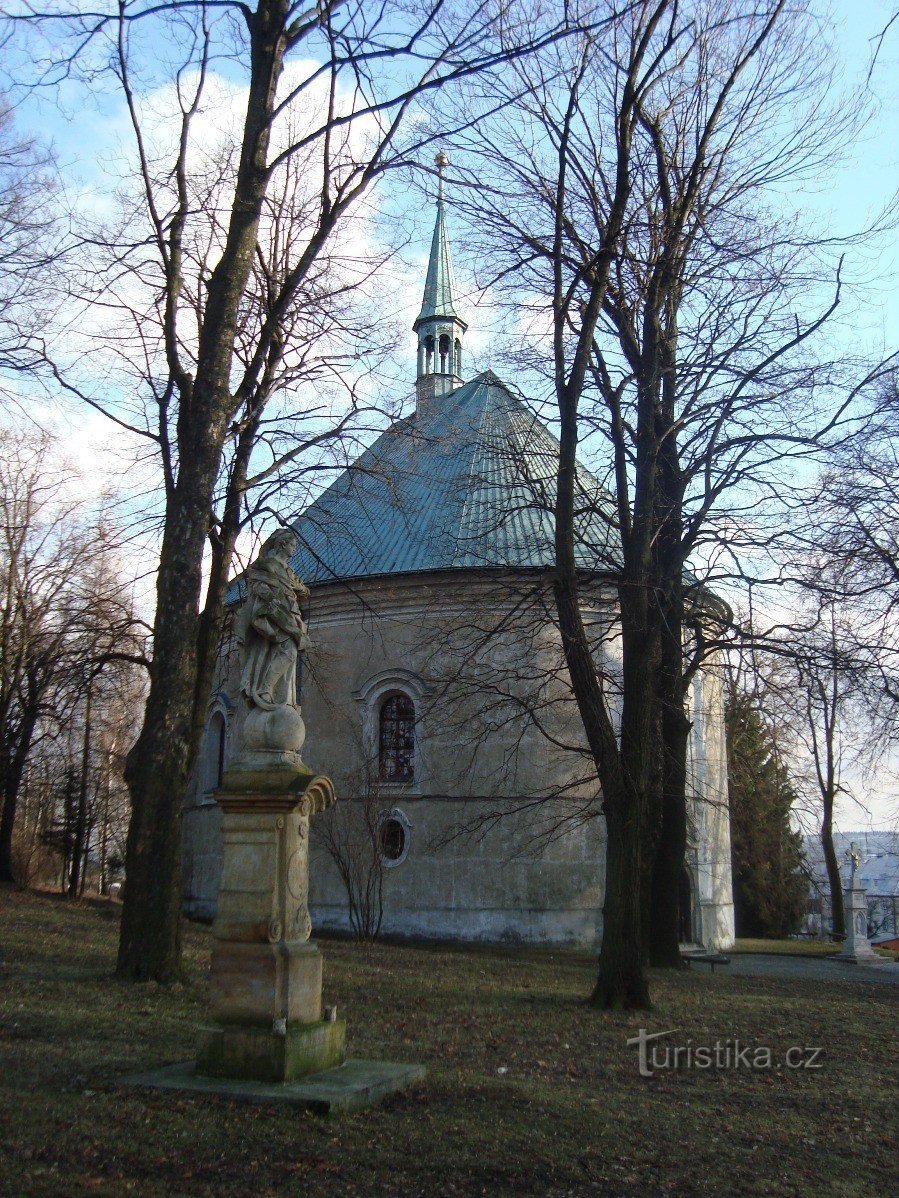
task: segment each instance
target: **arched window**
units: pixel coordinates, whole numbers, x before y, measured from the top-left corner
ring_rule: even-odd
[[[446,334],[442,334],[439,339],[440,373],[445,374],[451,372],[451,366],[448,360],[450,355],[450,337]]]
[[[455,339],[455,374],[459,377],[461,377],[462,371],[462,349],[460,339]]]
[[[379,722],[379,774],[382,782],[409,783],[414,780],[414,766],[415,734],[414,730],[415,712],[412,700],[406,694],[396,693],[386,698],[380,707]]]
[[[224,716],[221,711],[215,711],[209,721],[206,733],[206,741],[204,757],[204,791],[214,791],[221,787],[225,761],[226,738],[227,730]]]
[[[433,370],[434,346],[434,340],[433,336],[428,336],[425,340],[425,355],[426,359],[425,366],[425,374],[431,374]]]

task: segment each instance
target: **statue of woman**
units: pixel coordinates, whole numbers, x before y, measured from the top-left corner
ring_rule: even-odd
[[[296,655],[310,646],[299,603],[308,599],[309,592],[288,563],[296,548],[296,538],[288,529],[279,529],[265,541],[256,560],[247,570],[246,579],[248,595],[236,621],[236,634],[241,656],[241,692],[252,709],[273,710],[284,705],[297,707],[296,682]]]

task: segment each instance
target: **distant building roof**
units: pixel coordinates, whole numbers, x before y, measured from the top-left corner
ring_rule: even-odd
[[[489,370],[445,396],[420,404],[415,414],[390,426],[293,524],[299,548],[291,563],[308,584],[429,571],[483,567],[551,568],[555,565],[553,512],[559,443],[537,417]],[[616,567],[614,510],[609,496],[586,469],[578,466],[577,562],[584,570],[607,571]]]

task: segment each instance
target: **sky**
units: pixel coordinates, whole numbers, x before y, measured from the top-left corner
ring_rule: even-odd
[[[895,0],[841,0],[833,5],[816,4],[823,17],[832,12],[837,27],[838,75],[849,93],[862,95],[871,110],[867,125],[842,164],[804,197],[804,205],[833,237],[849,236],[876,220],[895,199],[899,185],[899,137],[895,115],[899,108],[899,22],[888,31],[872,68],[877,36],[891,17]],[[48,95],[33,95],[17,110],[20,127],[52,142],[73,191],[97,215],[110,208],[123,147],[128,145],[129,129],[121,98],[95,88],[89,97],[71,85],[63,90],[60,103],[51,103]],[[34,400],[36,416],[59,431],[72,460],[85,467],[80,485],[96,492],[120,487],[125,476],[132,503],[145,503],[154,481],[152,464],[124,467],[134,453],[135,443],[88,409],[56,401]],[[851,283],[841,324],[847,347],[881,353],[899,345],[899,242],[892,230],[865,251],[847,251],[847,277]],[[411,327],[419,306],[433,222],[433,207],[411,191],[405,203],[390,196],[390,206],[398,207],[411,239],[391,269],[390,315],[410,330],[402,349],[382,377],[411,401],[414,381],[415,339]],[[485,369],[498,355],[496,310],[489,295],[479,294],[472,282],[472,264],[465,259],[465,229],[452,212],[452,194],[447,195],[463,314],[470,324],[465,350],[472,369]],[[890,826],[896,815],[895,769],[883,793],[859,774],[855,788],[866,797],[868,809],[845,801],[842,826]],[[148,534],[134,549],[144,603],[152,602],[154,536]]]

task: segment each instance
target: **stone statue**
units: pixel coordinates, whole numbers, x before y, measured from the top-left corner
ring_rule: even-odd
[[[241,679],[240,692],[248,710],[243,728],[243,749],[262,753],[298,754],[306,733],[297,703],[296,670],[298,654],[309,649],[309,641],[300,606],[309,597],[309,591],[296,575],[288,562],[296,549],[296,538],[288,529],[279,529],[267,539],[246,574],[247,598],[237,617],[235,630],[240,656]]]
[[[298,578],[289,564],[290,558],[296,549],[296,539],[288,529],[279,529],[266,540],[256,561],[250,566],[246,576],[248,597],[238,619],[237,638],[241,654],[241,692],[251,706],[270,711],[285,704],[296,707],[296,664],[298,654],[310,646],[299,603],[308,600],[309,590]]]
[[[858,868],[861,863],[861,856],[855,842],[851,842],[849,853],[847,854],[850,864],[850,875],[849,890],[855,889],[856,877],[856,873]]]

